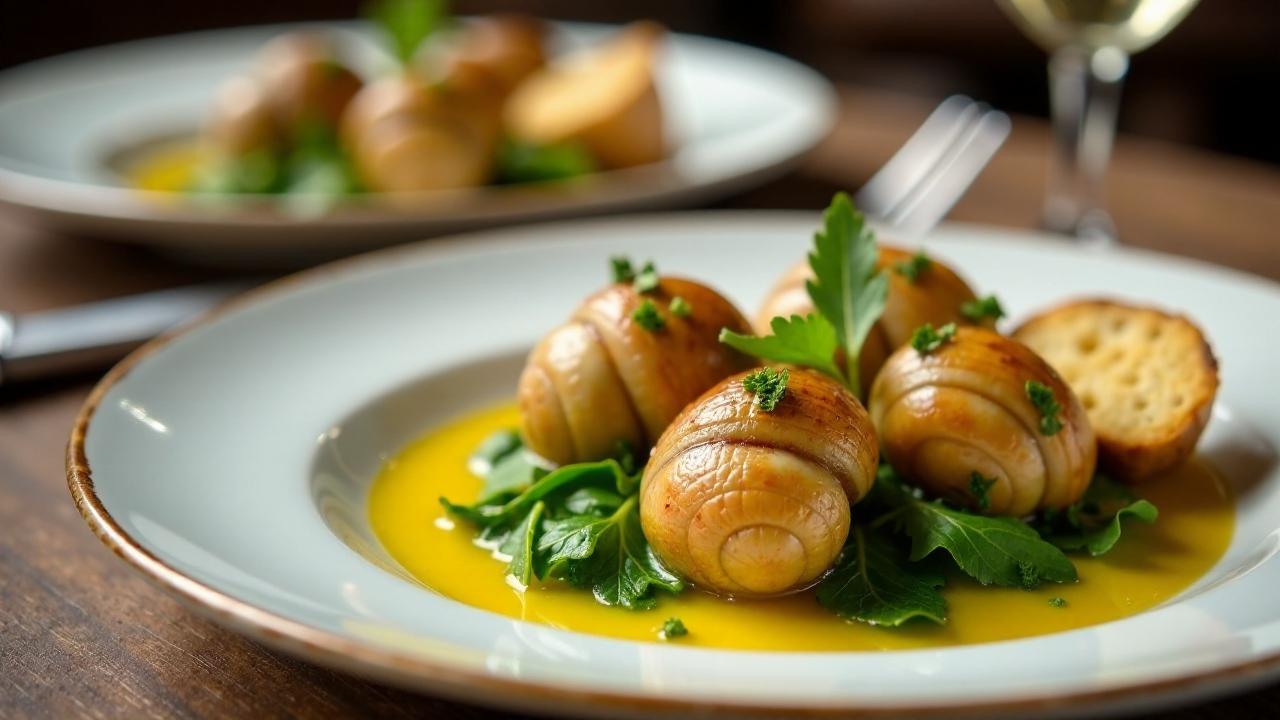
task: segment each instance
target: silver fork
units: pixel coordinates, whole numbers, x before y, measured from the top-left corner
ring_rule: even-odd
[[[882,228],[908,238],[918,238],[933,228],[951,209],[1006,140],[1011,126],[1009,117],[1004,113],[964,96],[956,95],[943,101],[899,150],[856,194],[855,201],[859,209],[877,221]]]
[[[0,311],[0,384],[104,367],[140,344],[204,312],[256,283],[243,281],[176,288],[17,317]],[[1009,116],[965,97],[953,96],[944,101],[881,170],[856,194],[856,204],[882,228],[904,238],[917,238],[936,225],[967,189],[1009,135]]]

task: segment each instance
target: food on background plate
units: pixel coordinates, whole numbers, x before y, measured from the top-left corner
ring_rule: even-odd
[[[570,180],[596,171],[656,162],[666,155],[662,107],[654,82],[656,56],[666,31],[652,23],[636,23],[593,47],[574,51],[563,58],[552,57],[544,22],[509,13],[453,21],[440,0],[383,0],[373,5],[372,16],[383,30],[399,62],[389,73],[360,75],[334,36],[319,30],[290,33],[273,39],[259,54],[250,73],[228,79],[218,91],[205,125],[200,151],[170,149],[146,155],[129,174],[142,189],[224,194],[298,194],[340,196],[377,192],[421,192],[470,188],[486,185]],[[179,155],[190,167],[177,173]]]
[[[874,430],[864,408],[844,386],[828,376],[802,369],[777,371],[767,368],[726,378],[686,408],[657,442],[641,484],[641,516],[644,533],[661,561],[702,589],[728,596],[753,597],[780,595],[808,588],[833,566],[848,536],[851,506],[868,493],[875,478],[878,454]]]
[[[674,277],[660,277],[651,264],[636,270],[627,260],[614,263],[614,283],[584,300],[569,322],[550,332],[534,349],[517,385],[525,441],[533,452],[557,464],[603,459],[615,452],[620,443],[647,451],[682,409],[720,379],[750,365],[742,355],[718,342],[720,330],[727,327],[746,332],[747,322],[738,310],[715,291],[698,283]]]
[[[1067,304],[1032,317],[1015,330],[1012,337],[1036,350],[1058,369],[1082,400],[1098,436],[1099,459],[1104,470],[1117,479],[1132,482],[1148,478],[1178,466],[1190,456],[1210,417],[1218,383],[1218,364],[1204,335],[1190,320],[1154,309],[1105,300],[1083,300]]]
[[[884,365],[871,389],[869,407],[888,463],[906,480],[931,495],[976,512],[1021,517],[1046,508],[1062,510],[1080,500],[1093,477],[1096,458],[1096,440],[1085,411],[1070,388],[1045,361],[1019,342],[986,329],[949,326],[939,332],[925,324],[912,343],[897,350]]]
[[[813,312],[771,319],[767,334],[753,335],[730,302],[703,286],[614,258],[614,284],[590,297],[568,324],[552,332],[533,352],[520,384],[522,434],[508,428],[492,434],[475,452],[470,467],[481,480],[473,491],[441,500],[440,532],[474,533],[474,542],[506,564],[505,579],[524,607],[562,607],[548,622],[606,632],[616,626],[569,597],[590,597],[599,605],[640,611],[660,606],[683,612],[686,635],[667,636],[654,620],[652,638],[697,643],[698,628],[688,617],[750,633],[755,626],[814,628],[818,612],[919,637],[1010,637],[1084,624],[1131,614],[1186,586],[1223,551],[1230,534],[1230,499],[1220,482],[1195,461],[1173,469],[1159,494],[1174,512],[1155,527],[1160,510],[1131,490],[1094,473],[1097,446],[1086,410],[1056,371],[1030,348],[989,328],[1003,311],[993,295],[979,299],[950,271],[921,253],[886,254],[843,193],[825,211],[811,251],[806,289]],[[981,606],[984,592],[990,603],[1036,617],[1015,634],[925,630],[950,624],[952,597],[959,609]],[[967,320],[920,324],[882,366],[869,371],[862,360],[894,302],[898,320],[930,315]],[[433,477],[389,468],[370,502],[375,519],[388,508],[384,480],[425,496]],[[1195,525],[1205,544],[1203,557],[1165,533]],[[1061,612],[1077,602],[1082,613],[1074,622],[1045,619],[1045,607]],[[948,291],[912,291],[931,272]],[[410,563],[451,587],[428,561]],[[895,295],[894,274],[914,285]],[[764,365],[740,372],[747,355]],[[870,387],[870,414],[858,399]],[[488,561],[478,548],[466,563]],[[402,553],[415,550],[387,536]]]

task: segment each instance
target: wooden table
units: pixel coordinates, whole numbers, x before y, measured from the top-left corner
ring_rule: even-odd
[[[379,686],[280,656],[192,615],[109,553],[87,529],[68,498],[62,456],[72,420],[95,377],[78,377],[0,391],[0,717],[280,717],[389,716],[492,717],[485,711]],[[1207,259],[1280,279],[1280,169],[1133,138],[1123,138],[1117,147],[1110,199],[1122,237],[1133,244]],[[176,266],[140,251],[41,234],[0,213],[0,307],[19,313],[198,280],[208,273]],[[822,207],[835,189],[855,188],[897,148],[933,105],[924,101],[849,89],[844,92],[842,120],[830,140],[791,176],[723,203],[727,207]],[[952,215],[957,219],[1018,226],[1034,225],[1043,188],[1048,132],[1041,121],[1017,117],[1012,140]],[[1280,717],[1280,687],[1177,712],[1176,718]]]

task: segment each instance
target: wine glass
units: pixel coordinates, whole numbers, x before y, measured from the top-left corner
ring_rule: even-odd
[[[1129,56],[1158,41],[1184,18],[1198,0],[997,0],[999,4],[1029,36],[1050,53],[1049,76],[1054,145],[1043,223],[1047,229],[1065,233],[1085,242],[1107,244],[1116,240],[1116,229],[1103,205],[1103,181],[1113,142],[1121,85],[1129,64]]]

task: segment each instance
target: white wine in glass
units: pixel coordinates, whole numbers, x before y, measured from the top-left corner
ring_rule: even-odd
[[[1043,222],[1050,229],[1071,234],[1084,241],[1107,243],[1115,241],[1115,229],[1102,204],[1102,185],[1113,142],[1121,84],[1128,68],[1129,55],[1150,46],[1179,24],[1198,0],[998,0],[1000,4],[1025,33],[1051,53],[1049,72],[1055,147]]]

